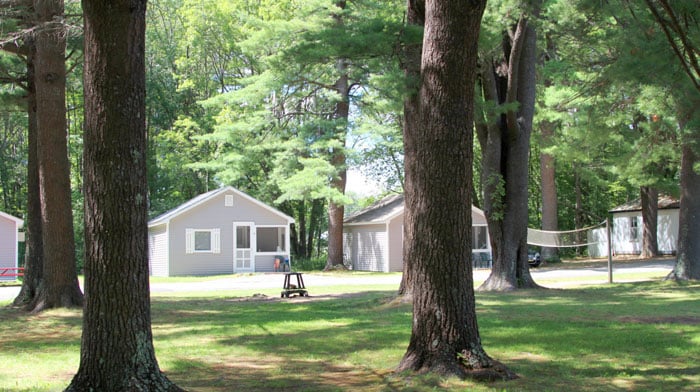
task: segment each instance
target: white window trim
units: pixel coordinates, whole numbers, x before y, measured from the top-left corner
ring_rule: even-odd
[[[207,253],[218,254],[221,252],[220,243],[220,229],[216,228],[210,229],[199,229],[187,228],[186,231],[186,242],[185,240],[186,252],[187,254],[202,253]],[[206,250],[195,250],[195,232],[209,232],[211,244],[210,245],[210,249]]]

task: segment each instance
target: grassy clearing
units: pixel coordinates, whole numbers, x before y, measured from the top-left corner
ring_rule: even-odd
[[[477,307],[481,336],[487,352],[515,370],[521,377],[515,381],[483,384],[431,376],[396,375],[392,371],[405,351],[410,336],[411,306],[390,304],[394,288],[385,286],[341,286],[313,288],[311,299],[280,300],[278,288],[253,299],[248,292],[193,293],[186,296],[153,296],[153,328],[159,365],[178,385],[193,391],[400,391],[466,390],[491,391],[697,391],[700,380],[700,285],[647,282],[596,286],[563,290],[536,290],[505,294],[477,293]],[[0,308],[0,391],[60,391],[68,384],[78,365],[81,319],[78,310],[54,310],[35,316],[7,308]]]

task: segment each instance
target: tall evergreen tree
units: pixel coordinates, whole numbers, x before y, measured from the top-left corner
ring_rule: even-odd
[[[34,312],[43,310],[48,308],[82,306],[83,296],[78,283],[77,274],[70,180],[70,163],[68,159],[66,109],[65,98],[66,76],[65,63],[66,31],[63,23],[64,5],[62,0],[35,0],[34,6],[38,27],[34,40],[36,47],[34,62],[37,109],[37,148],[42,225],[42,236],[44,255],[43,272],[43,280],[30,306]]]

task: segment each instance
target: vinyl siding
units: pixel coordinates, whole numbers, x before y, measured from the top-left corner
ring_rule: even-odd
[[[401,215],[391,220],[388,226],[388,261],[387,272],[399,272],[403,270],[403,213]]]
[[[387,233],[384,225],[373,225],[368,227],[354,227],[352,231],[352,244],[353,256],[352,254],[353,269],[361,271],[372,271],[383,272],[387,270]]]
[[[161,225],[154,228],[149,232],[149,246],[150,274],[153,276],[169,276],[168,253],[168,246],[167,225]]]
[[[172,218],[169,223],[169,238],[168,251],[170,259],[170,276],[183,275],[200,275],[233,274],[233,222],[253,222],[257,225],[282,225],[287,227],[287,221],[282,217],[269,210],[234,193],[224,192]],[[220,229],[220,253],[186,253],[186,229]],[[271,271],[273,267],[273,255],[258,255],[254,254],[255,265],[256,271]],[[233,196],[233,206],[225,206],[226,195]]]
[[[0,268],[13,268],[17,267],[17,227],[15,222],[0,216]],[[16,277],[0,277],[0,280],[16,280]]]

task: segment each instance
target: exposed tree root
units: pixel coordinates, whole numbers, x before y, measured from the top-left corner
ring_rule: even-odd
[[[452,356],[448,357],[434,357],[426,358],[414,352],[405,356],[397,368],[396,372],[405,372],[409,371],[421,374],[430,373],[445,377],[457,377],[463,379],[472,379],[476,381],[504,381],[517,379],[518,375],[513,372],[500,362],[492,359],[482,350],[465,350]]]

